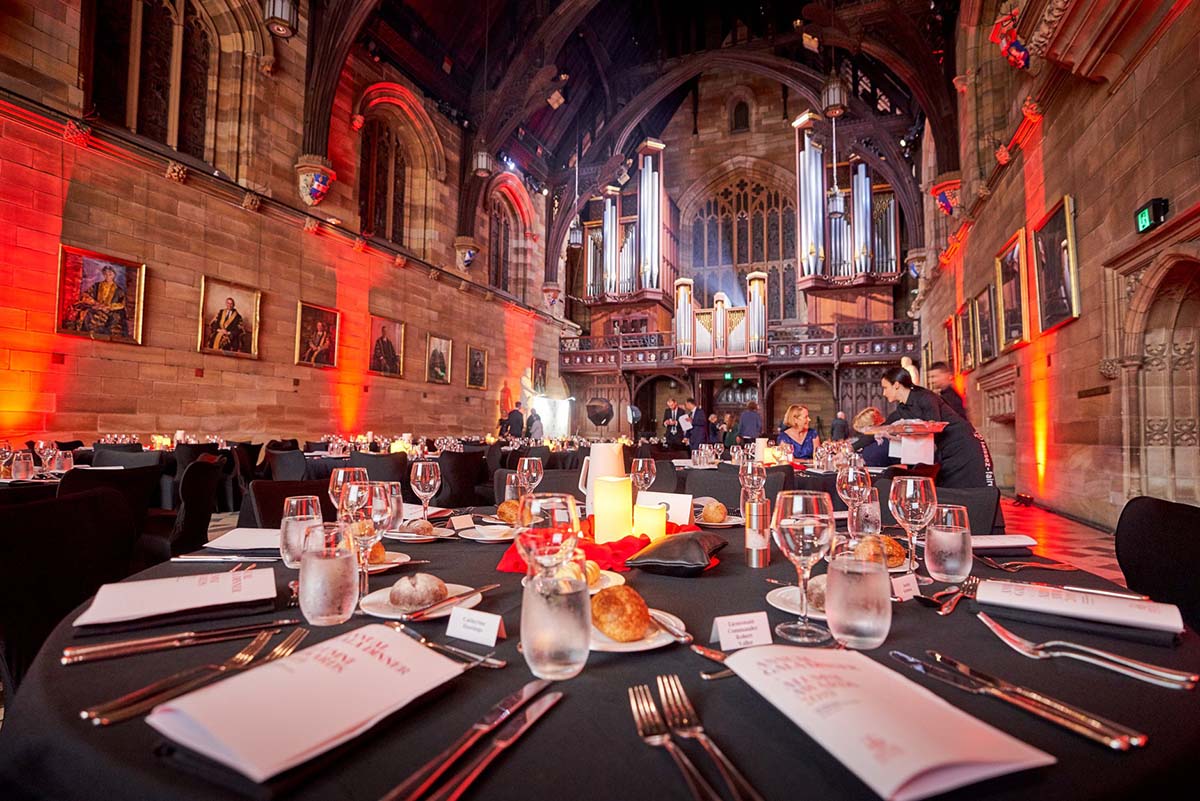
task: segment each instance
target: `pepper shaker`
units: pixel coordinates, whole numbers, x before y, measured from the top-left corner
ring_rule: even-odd
[[[771,520],[770,501],[759,495],[743,502],[743,510],[745,522],[745,554],[747,566],[753,568],[764,568],[770,565],[770,526]]]

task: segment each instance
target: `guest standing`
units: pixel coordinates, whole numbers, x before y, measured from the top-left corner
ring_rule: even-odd
[[[830,437],[832,441],[840,441],[848,439],[850,431],[846,416],[843,411],[838,411],[831,427]]]
[[[816,430],[810,427],[810,417],[808,408],[799,404],[794,404],[788,407],[784,417],[784,430],[778,435],[777,444],[787,443],[792,445],[794,458],[807,459],[812,457],[815,448],[819,446],[820,440]]]
[[[722,427],[723,429],[723,443],[726,448],[730,448],[738,444],[740,430],[738,421],[732,413],[726,413]]]
[[[682,447],[684,435],[679,422],[684,415],[684,410],[678,406],[677,402],[673,397],[667,400],[667,405],[664,415],[665,437],[668,447],[677,448]]]
[[[752,442],[763,435],[763,427],[762,418],[758,411],[758,404],[754,401],[750,401],[740,416],[737,428],[737,443]]]
[[[540,440],[544,438],[544,428],[542,420],[536,409],[531,408],[526,424],[526,435],[528,438]]]
[[[965,420],[969,420],[965,407],[964,400],[953,384],[953,374],[947,363],[940,361],[931,364],[928,373],[929,389],[936,393],[961,417]]]
[[[689,397],[685,401],[685,405],[692,427],[686,434],[685,443],[688,444],[690,450],[696,450],[699,446],[710,442],[707,416],[703,410],[696,402],[694,398]]]
[[[514,404],[514,408],[510,411],[501,432],[502,435],[506,434],[513,437],[521,437],[524,431],[524,416],[521,410],[522,403],[519,401]]]

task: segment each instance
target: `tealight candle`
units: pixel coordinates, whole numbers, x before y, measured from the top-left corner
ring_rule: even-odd
[[[667,507],[663,505],[650,506],[636,505],[633,510],[633,534],[646,534],[652,542],[666,537]]]
[[[629,477],[595,477],[594,482],[594,535],[596,543],[604,543],[619,540],[631,533],[633,523],[632,482]]]

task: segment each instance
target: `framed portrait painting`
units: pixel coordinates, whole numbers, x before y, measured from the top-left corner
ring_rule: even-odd
[[[1008,241],[995,258],[996,286],[997,290],[996,313],[999,331],[999,342],[1001,351],[1006,351],[1027,342],[1027,311],[1026,266],[1024,246],[1024,228],[1020,228]]]
[[[977,295],[974,301],[975,307],[974,317],[975,321],[977,358],[980,365],[993,360],[998,354],[996,343],[995,312],[994,296],[995,286],[989,285]]]
[[[468,345],[467,376],[467,388],[487,389],[488,350]]]
[[[534,393],[545,393],[547,383],[547,378],[548,362],[545,360],[533,358],[531,368],[531,381]]]
[[[197,348],[199,352],[250,358],[258,358],[258,344],[261,292],[254,288],[203,275],[201,281],[198,337]]]
[[[957,350],[955,340],[956,333],[955,318],[951,317],[945,320],[943,324],[943,333],[944,337],[943,350],[943,359],[950,368],[952,373],[958,372],[956,366]]]
[[[368,368],[369,372],[396,378],[403,377],[405,345],[405,323],[371,314],[370,321],[371,347]]]
[[[973,371],[976,366],[976,358],[974,324],[973,305],[972,301],[967,301],[955,315],[956,327],[956,336],[958,347],[958,360],[959,370],[964,374]]]
[[[297,307],[297,320],[295,350],[295,363],[323,368],[332,368],[337,366],[338,339],[340,332],[340,311],[299,301]]]
[[[1080,316],[1079,281],[1074,225],[1074,205],[1072,196],[1065,195],[1034,228],[1032,239],[1033,270],[1039,327],[1040,332],[1048,332]]]
[[[427,338],[426,381],[430,383],[441,384],[449,384],[451,380],[452,340],[442,336],[430,333]]]
[[[146,265],[60,244],[55,327],[56,332],[95,339],[141,345]]]
[[[934,351],[934,344],[931,338],[925,342],[922,349],[922,368],[923,386],[928,386],[929,380],[929,369],[935,360]]]

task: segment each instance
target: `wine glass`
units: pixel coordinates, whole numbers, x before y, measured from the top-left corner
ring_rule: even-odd
[[[544,474],[542,460],[538,457],[527,457],[519,459],[517,467],[517,473],[523,488],[522,494],[532,493],[542,480]]]
[[[937,501],[932,478],[918,476],[896,476],[892,481],[889,499],[889,507],[896,520],[906,532],[908,542],[909,554],[906,573],[915,575],[916,561],[915,554],[916,532],[926,527],[932,519]],[[916,576],[918,584],[927,585],[932,583],[932,579],[922,576]]]
[[[428,521],[428,509],[430,500],[436,495],[441,486],[442,478],[439,464],[435,461],[427,460],[414,462],[411,469],[411,484],[414,492],[422,502],[422,518]]]
[[[742,488],[760,495],[765,488],[766,476],[765,466],[761,462],[745,461],[739,467],[739,480]]]
[[[800,583],[800,614],[798,622],[779,623],[774,629],[777,635],[787,640],[808,646],[824,643],[831,638],[830,630],[808,621],[808,584],[813,565],[821,559],[830,547],[834,531],[832,501],[827,493],[804,491],[784,491],[778,495],[772,521],[773,536],[784,555],[796,566]]]
[[[356,482],[368,482],[369,478],[365,468],[348,468],[334,468],[331,472],[328,493],[334,507],[340,509],[343,486],[347,483]]]
[[[836,492],[852,513],[857,506],[864,502],[872,486],[872,481],[869,471],[862,467],[845,465],[838,469],[836,480]]]
[[[12,446],[10,441],[6,439],[0,439],[0,477],[5,477],[5,473],[13,454]]]
[[[938,504],[934,509],[925,542],[925,566],[931,577],[938,581],[958,584],[970,575],[973,555],[967,510],[964,506]]]
[[[39,458],[42,472],[48,472],[53,469],[53,463],[54,457],[57,452],[57,447],[52,441],[42,440],[38,440],[35,445],[35,450]]]
[[[718,462],[721,458],[724,449],[724,443],[718,442],[713,445],[713,449],[716,455]]]
[[[631,468],[631,478],[634,485],[640,492],[647,490],[654,483],[656,476],[656,469],[655,460],[648,458],[637,458],[632,461]]]

